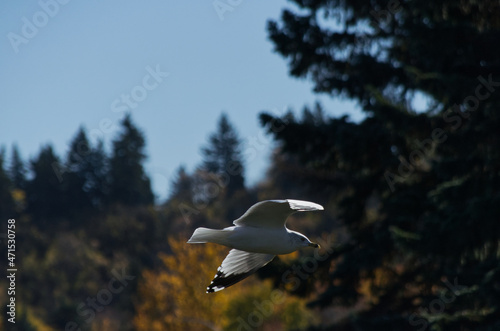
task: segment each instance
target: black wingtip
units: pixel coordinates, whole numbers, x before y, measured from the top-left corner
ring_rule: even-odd
[[[217,274],[215,276],[214,280],[207,286],[206,293],[213,293],[218,291],[224,288],[225,287],[220,288],[213,282],[219,277],[223,277],[224,275],[220,270],[219,272],[220,267],[219,266]]]

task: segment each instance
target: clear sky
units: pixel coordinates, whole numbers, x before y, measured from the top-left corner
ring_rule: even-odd
[[[212,1],[164,1],[153,0],[145,2],[126,0],[92,1],[42,0],[38,1],[1,1],[0,6],[0,146],[6,147],[9,158],[13,143],[17,144],[25,161],[35,157],[43,144],[51,143],[60,157],[65,157],[70,142],[81,124],[93,139],[104,138],[108,152],[120,120],[127,110],[132,114],[132,119],[145,133],[148,157],[146,169],[153,182],[153,189],[159,199],[165,198],[176,169],[183,163],[191,172],[201,161],[200,148],[214,129],[222,111],[226,112],[248,148],[254,149],[256,157],[245,160],[247,184],[255,184],[265,173],[272,144],[258,123],[258,114],[265,110],[280,115],[290,107],[298,114],[305,105],[313,105],[316,100],[324,105],[329,115],[350,114],[353,120],[362,119],[361,111],[351,102],[313,94],[310,81],[290,78],[285,59],[274,52],[266,31],[266,20],[279,18],[283,7],[291,6],[285,1],[220,1],[228,6],[226,12],[217,12]]]

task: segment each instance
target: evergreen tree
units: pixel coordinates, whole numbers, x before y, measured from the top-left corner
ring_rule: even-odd
[[[171,185],[172,187],[170,195],[169,200],[176,199],[180,201],[187,201],[192,202],[193,186],[193,180],[191,176],[187,172],[184,166],[180,166],[177,171],[176,176]]]
[[[146,157],[144,152],[145,144],[144,136],[132,122],[130,115],[126,115],[122,122],[122,132],[118,138],[113,143],[113,147],[112,156],[110,162],[110,201],[114,203],[121,203],[129,206],[153,204],[154,200],[154,196],[151,189],[150,180],[145,173],[143,163]]]
[[[26,168],[21,158],[17,145],[14,145],[12,149],[11,163],[9,170],[9,175],[15,188],[23,190],[26,188]]]
[[[33,177],[27,184],[27,195],[28,211],[33,215],[35,223],[42,224],[49,220],[54,224],[64,215],[67,215],[67,209],[65,196],[62,184],[63,180],[64,168],[50,145],[45,145],[41,150],[37,158],[31,161],[31,169]]]
[[[104,141],[98,141],[97,146],[93,146],[92,150],[88,158],[89,168],[90,168],[88,180],[84,189],[88,191],[94,206],[101,207],[105,206],[109,201],[110,180],[109,175],[110,161],[104,149]]]
[[[500,39],[499,2],[493,1],[385,2],[305,1],[295,0],[301,11],[284,10],[280,24],[270,21],[268,28],[270,37],[279,53],[289,59],[290,73],[297,77],[311,77],[317,92],[346,96],[357,101],[368,116],[360,123],[353,123],[344,117],[320,123],[276,118],[266,114],[261,115],[262,122],[282,145],[282,153],[300,161],[314,190],[341,197],[340,216],[348,232],[348,240],[334,250],[322,264],[325,270],[334,269],[323,280],[327,288],[314,303],[320,305],[366,303],[362,310],[331,327],[337,330],[367,329],[400,330],[494,330],[500,328],[500,239],[500,194],[498,189],[500,182],[500,113],[498,109],[500,105],[500,45],[492,41]],[[421,94],[429,100],[424,110],[415,112],[415,95]]]
[[[14,217],[14,202],[11,195],[12,183],[7,174],[4,167],[5,149],[1,147],[0,152],[0,216],[5,220]]]
[[[88,193],[88,182],[93,171],[90,167],[88,160],[92,150],[84,130],[80,128],[72,142],[70,144],[70,149],[67,155],[66,163],[67,173],[64,177],[65,191],[66,195],[71,211],[78,213],[89,210],[92,205],[90,196]]]
[[[91,145],[83,128],[80,128],[70,145],[70,149],[67,156],[66,163],[67,174],[65,176],[65,190],[67,195],[67,199],[72,211],[77,214],[83,211],[89,211],[102,205],[105,203],[107,191],[107,159],[103,147],[102,141],[98,142],[97,148]]]
[[[229,196],[239,190],[244,189],[244,167],[241,155],[241,142],[236,131],[230,122],[226,114],[224,112],[220,117],[217,126],[217,130],[209,136],[208,145],[202,148],[203,162],[201,169],[206,172],[220,176],[226,188],[226,195]]]

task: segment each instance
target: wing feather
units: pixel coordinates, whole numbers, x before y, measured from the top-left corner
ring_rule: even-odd
[[[207,293],[216,292],[232,285],[242,280],[270,262],[276,256],[271,254],[252,253],[234,249],[232,249],[223,261],[210,285],[207,288]]]
[[[321,205],[307,201],[287,199],[288,200],[268,200],[260,202],[252,206],[239,218],[232,223],[238,226],[270,227],[281,227],[285,226],[286,220],[290,214],[301,211],[323,210],[324,209]]]

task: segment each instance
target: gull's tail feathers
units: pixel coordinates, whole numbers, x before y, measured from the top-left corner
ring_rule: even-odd
[[[200,243],[214,243],[223,245],[227,245],[227,240],[231,232],[227,228],[222,230],[205,228],[201,227],[196,229],[191,237],[187,243],[193,243],[191,244]]]

